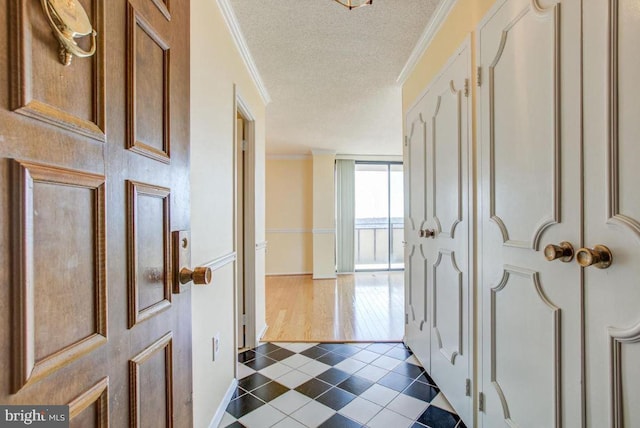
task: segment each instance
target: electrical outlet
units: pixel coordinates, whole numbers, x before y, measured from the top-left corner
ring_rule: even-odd
[[[216,361],[220,347],[220,332],[216,333],[212,339],[212,361]]]

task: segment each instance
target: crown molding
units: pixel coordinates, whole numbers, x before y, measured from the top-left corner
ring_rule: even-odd
[[[336,154],[336,160],[343,160],[366,161],[399,162],[403,162],[403,155],[368,155],[346,154]]]
[[[307,160],[312,159],[312,156],[309,154],[266,154],[266,159],[269,160]]]
[[[269,104],[271,102],[271,98],[257,68],[246,42],[232,7],[229,0],[217,0],[217,3],[225,21],[229,29],[236,46],[245,64],[252,79],[258,90],[265,105]]]
[[[449,14],[457,0],[442,0],[426,26],[426,27],[399,75],[396,82],[403,85],[433,40],[434,37]]]
[[[311,150],[312,156],[321,155],[336,155],[336,151],[335,150],[323,149],[313,149]]]

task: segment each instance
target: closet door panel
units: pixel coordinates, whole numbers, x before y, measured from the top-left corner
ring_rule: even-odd
[[[461,417],[468,424],[472,424],[471,395],[467,395],[467,379],[471,380],[470,297],[469,248],[469,166],[468,162],[469,144],[468,132],[470,59],[469,45],[467,41],[453,56],[434,83],[428,97],[431,131],[428,135],[427,187],[431,195],[427,204],[427,227],[435,231],[435,237],[425,240],[424,247],[430,261],[431,280],[427,289],[432,302],[431,318],[431,375]]]
[[[497,3],[478,27],[478,62],[481,74],[478,102],[478,132],[481,194],[479,204],[481,243],[479,249],[479,300],[482,325],[480,331],[480,390],[484,406],[479,415],[479,426],[557,427],[579,426],[581,418],[581,310],[580,271],[574,263],[545,260],[543,248],[567,240],[576,247],[580,245],[580,79],[580,1],[504,0]]]
[[[423,247],[424,238],[420,237],[420,232],[425,224],[425,211],[427,194],[426,183],[426,150],[428,126],[425,120],[424,101],[420,101],[408,114],[406,123],[407,135],[405,142],[405,174],[407,174],[408,194],[407,219],[405,223],[405,239],[406,243],[405,252],[405,276],[406,282],[405,291],[406,320],[405,341],[428,371],[430,368],[430,336],[427,285],[427,269],[429,261]]]
[[[640,223],[640,200],[638,193],[640,154],[638,139],[640,132],[640,88],[637,77],[640,73],[640,59],[637,48],[640,41],[640,9],[636,0],[609,0],[601,2],[586,2],[584,6],[584,62],[585,96],[591,101],[585,105],[585,247],[592,248],[596,245],[605,245],[612,251],[613,263],[606,270],[591,266],[585,268],[585,299],[587,418],[589,427],[610,426],[614,428],[640,426],[640,414],[636,404],[640,399],[640,368],[637,363],[640,353]]]

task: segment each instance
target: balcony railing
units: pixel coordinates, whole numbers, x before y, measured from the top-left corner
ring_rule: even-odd
[[[389,234],[389,223],[384,219],[356,219],[354,244],[355,248],[355,266],[356,270],[390,269],[404,269],[404,255],[402,242],[404,238],[404,224],[402,220],[393,218],[391,224],[391,234]],[[388,255],[391,248],[391,257]]]

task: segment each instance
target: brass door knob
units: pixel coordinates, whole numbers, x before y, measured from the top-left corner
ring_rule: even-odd
[[[547,245],[544,249],[544,253],[545,257],[548,261],[553,261],[558,259],[563,262],[572,262],[574,255],[574,249],[571,243],[564,241],[557,245],[551,244]]]
[[[212,272],[211,268],[207,267],[196,267],[193,271],[187,268],[181,268],[179,276],[181,284],[185,284],[191,281],[193,281],[195,285],[207,285],[211,282],[212,278]]]
[[[419,236],[422,238],[426,238],[435,237],[436,232],[435,231],[434,229],[421,229],[419,232]]]
[[[601,245],[596,245],[593,249],[587,248],[582,248],[577,251],[576,255],[576,259],[580,266],[585,267],[593,266],[600,269],[607,269],[612,263],[613,259],[612,254],[608,247]]]

